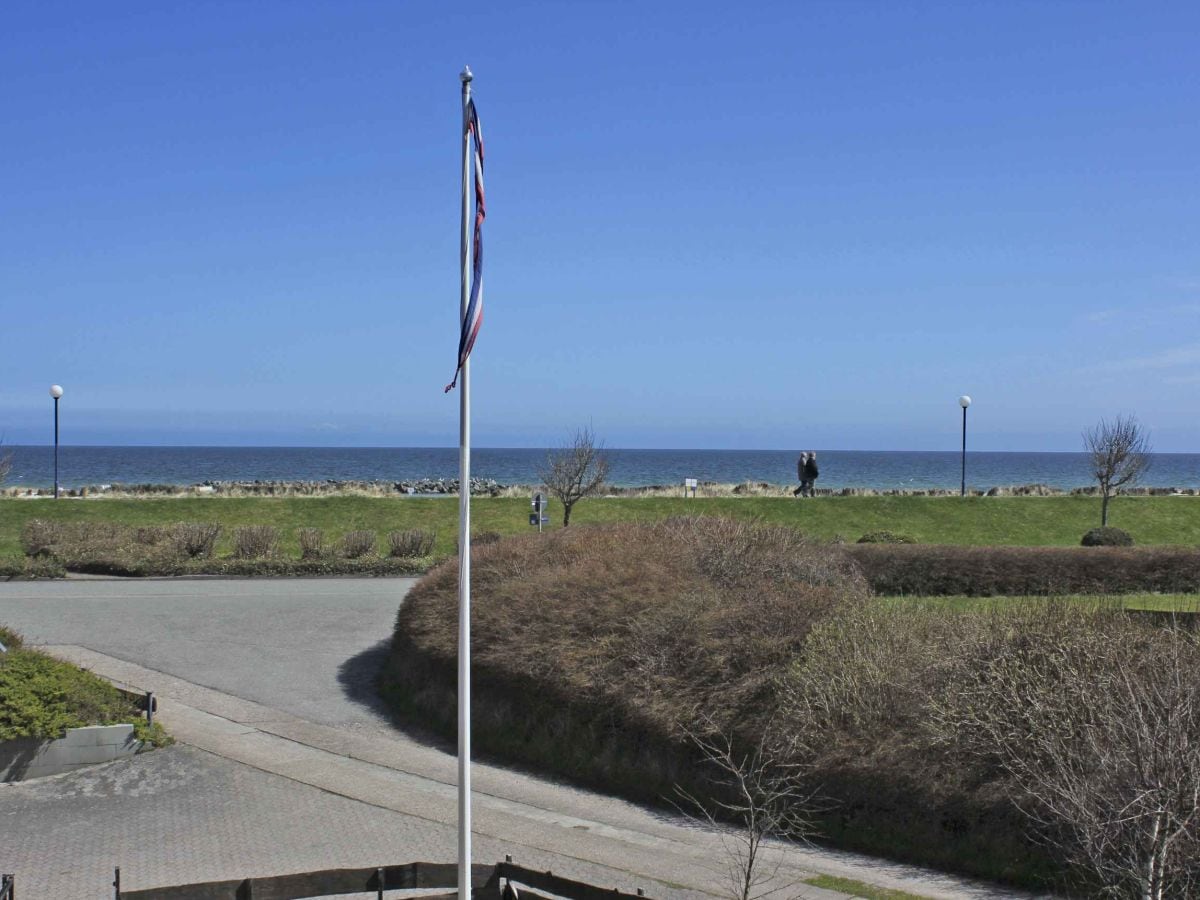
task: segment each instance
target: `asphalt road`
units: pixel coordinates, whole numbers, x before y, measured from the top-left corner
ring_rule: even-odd
[[[388,728],[370,687],[401,602],[415,580],[409,578],[337,579],[219,579],[79,580],[0,583],[0,622],[20,632],[30,644],[75,644],[272,707],[321,724]]]

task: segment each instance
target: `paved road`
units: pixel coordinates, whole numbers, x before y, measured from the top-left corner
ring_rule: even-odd
[[[19,630],[30,643],[75,644],[230,693],[319,723],[379,728],[388,727],[386,715],[377,707],[370,685],[400,604],[415,579],[217,579],[79,580],[0,583],[0,622]]]
[[[392,620],[411,580],[332,579],[328,580],[99,580],[0,584],[0,622],[112,679],[159,693],[164,699],[162,718],[182,745],[95,771],[0,788],[0,864],[25,878],[23,896],[105,896],[92,881],[120,861],[137,886],[340,865],[374,865],[423,857],[449,859],[454,855],[454,760],[442,748],[392,729],[369,691]],[[475,766],[476,861],[496,861],[506,852],[529,864],[624,888],[644,885],[652,897],[693,898],[720,892],[721,837],[657,812],[497,766]],[[789,852],[780,883],[815,871],[846,875],[932,897],[1000,897],[1012,894],[858,856],[812,849]],[[786,894],[814,898],[838,895],[799,885]]]

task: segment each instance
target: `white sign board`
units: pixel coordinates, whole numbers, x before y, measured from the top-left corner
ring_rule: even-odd
[[[698,478],[685,478],[685,487],[688,488],[693,489],[697,488],[698,484]]]

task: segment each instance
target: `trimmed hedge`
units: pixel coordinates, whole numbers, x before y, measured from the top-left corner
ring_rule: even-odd
[[[973,596],[1154,593],[1200,593],[1200,549],[1179,547],[1137,548],[1111,547],[968,547],[943,545],[856,544],[844,548],[859,565],[873,590],[879,595],[956,595]]]
[[[1094,528],[1085,533],[1081,541],[1081,545],[1086,547],[1103,546],[1121,546],[1128,547],[1134,545],[1134,540],[1129,533],[1121,529],[1109,526]]]

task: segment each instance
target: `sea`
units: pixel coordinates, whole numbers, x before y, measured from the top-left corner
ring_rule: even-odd
[[[458,478],[458,448],[407,448],[60,446],[59,481],[64,488],[111,484],[160,484],[189,485],[221,481],[409,481],[427,478]],[[795,482],[796,452],[775,450],[609,449],[610,483],[619,486],[680,485],[687,478],[720,483],[763,482],[786,485]],[[819,488],[954,489],[960,486],[962,458],[959,452],[818,450]],[[1038,483],[1065,489],[1093,484],[1085,453],[966,452],[966,479],[972,489]],[[533,484],[548,452],[541,448],[472,448],[472,475],[506,484]],[[12,446],[12,467],[4,487],[48,487],[53,485],[54,461],[52,446]],[[1158,453],[1141,484],[1161,487],[1200,488],[1200,453]]]

